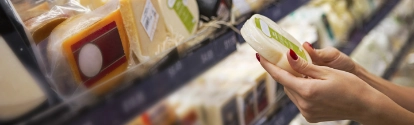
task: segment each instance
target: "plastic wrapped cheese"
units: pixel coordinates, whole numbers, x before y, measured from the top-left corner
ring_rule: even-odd
[[[168,19],[164,21],[167,27],[169,32],[176,35],[179,37],[187,38],[188,37],[195,33],[198,27],[199,17],[199,11],[196,0],[158,0],[160,9],[161,9],[162,14],[163,18]]]
[[[0,121],[7,121],[12,120],[26,114],[40,105],[46,101],[46,97],[44,93],[37,83],[36,79],[32,77],[28,71],[19,60],[8,46],[8,44],[4,40],[2,36],[0,36],[0,57],[5,60],[0,61]]]
[[[131,49],[133,58],[137,57],[139,59],[135,61],[136,64],[143,62],[156,55],[162,52],[166,49],[171,48],[168,46],[164,46],[164,43],[167,37],[167,28],[164,19],[170,19],[162,17],[161,9],[157,0],[120,0],[120,7],[122,14],[122,16],[129,39],[131,45]],[[175,21],[169,21],[170,24]]]
[[[24,23],[26,27],[30,32],[31,33],[36,44],[38,44],[42,41],[46,39],[50,34],[54,28],[67,19],[78,14],[82,14],[90,11],[90,10],[82,6],[78,3],[74,1],[70,1],[62,5],[57,5],[52,7],[49,11],[38,16],[30,19],[24,22]]]
[[[51,69],[49,76],[53,81],[53,85],[59,94],[66,96],[72,96],[77,91],[81,91],[86,88],[90,89],[100,84],[104,84],[94,91],[98,94],[102,94],[111,89],[116,85],[120,83],[118,75],[125,71],[128,65],[129,49],[128,37],[126,35],[117,0],[112,0],[107,4],[89,13],[78,15],[67,20],[54,29],[50,37],[47,49],[48,58]]]
[[[246,42],[262,56],[272,63],[281,68],[291,73],[296,76],[302,76],[302,75],[293,70],[287,60],[286,53],[291,49],[301,58],[309,63],[313,62],[312,61],[308,53],[306,52],[298,41],[286,32],[279,26],[274,22],[268,18],[261,15],[255,14],[245,23],[241,30],[242,35]]]

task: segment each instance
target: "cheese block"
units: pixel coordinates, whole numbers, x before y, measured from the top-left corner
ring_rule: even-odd
[[[215,92],[212,92],[210,96],[209,101],[204,104],[203,106],[206,116],[205,115],[207,125],[239,125],[239,114],[237,106],[237,102],[235,94],[235,91],[221,91],[219,90]]]
[[[63,16],[62,17],[58,17],[45,20],[43,24],[40,24],[31,29],[29,29],[32,34],[33,39],[36,44],[38,44],[49,36],[54,28],[67,19],[69,17]]]
[[[287,60],[286,53],[291,49],[301,58],[309,63],[313,62],[312,61],[308,53],[306,52],[298,41],[286,32],[279,26],[274,22],[268,18],[261,15],[255,14],[242,26],[241,32],[243,37],[250,46],[258,52],[261,56],[265,58],[270,62],[283,69],[291,73],[296,76],[302,76],[302,75],[293,70]]]
[[[162,52],[167,49],[171,47],[163,47],[164,43],[167,37],[167,29],[164,20],[164,18],[161,13],[162,12],[158,4],[158,1],[154,0],[120,0],[120,6],[122,15],[129,39],[133,56],[138,57],[138,63],[142,62],[146,60],[150,57],[152,57]]]
[[[37,107],[47,100],[44,92],[42,90],[38,85],[37,81],[30,74],[8,46],[8,45],[1,35],[0,38],[0,57],[4,59],[0,63],[0,121],[7,121],[15,119],[29,112]]]
[[[186,38],[190,36],[195,33],[198,27],[199,17],[199,11],[196,0],[158,0],[159,4],[162,14],[166,20],[165,23],[170,33],[177,35],[181,37]]]
[[[248,125],[252,124],[253,120],[256,118],[257,114],[257,110],[256,105],[257,105],[256,96],[254,92],[254,90],[255,86],[252,84],[244,84],[237,92],[237,100],[239,116],[240,124],[243,125]]]
[[[76,89],[81,89],[82,87],[90,89],[100,84],[103,84],[93,90],[98,94],[102,94],[111,89],[119,83],[121,78],[117,76],[125,71],[128,65],[129,53],[129,47],[128,40],[118,6],[117,1],[113,0],[113,1],[90,13],[73,17],[64,22],[54,29],[49,39],[48,52],[49,61],[52,68],[51,75],[58,87],[61,86],[74,84]],[[68,94],[73,94],[71,90]],[[67,88],[59,88],[62,89],[69,89]]]

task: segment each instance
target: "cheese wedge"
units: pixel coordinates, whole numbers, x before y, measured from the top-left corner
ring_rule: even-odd
[[[166,49],[170,48],[170,46],[163,46],[165,41],[167,37],[167,30],[166,26],[164,22],[164,18],[161,13],[161,10],[158,4],[158,0],[120,0],[120,5],[122,16],[129,39],[133,56],[137,56],[138,60],[139,61],[134,63],[139,63],[144,61],[151,57],[152,57],[162,52]]]
[[[30,74],[8,46],[8,44],[4,40],[2,36],[0,36],[0,57],[5,60],[0,61],[0,121],[7,121],[15,119],[29,112],[37,107],[46,101],[46,97],[41,88],[36,84],[38,84],[36,80]]]
[[[291,73],[296,76],[302,76],[302,75],[293,70],[287,60],[286,53],[291,49],[301,58],[310,63],[313,62],[312,61],[309,55],[303,48],[299,42],[286,32],[279,26],[274,22],[268,18],[261,15],[255,14],[245,23],[241,30],[242,35],[246,42],[262,56],[272,63],[281,68]]]
[[[90,89],[102,84],[93,91],[98,94],[103,94],[118,84],[121,77],[115,77],[125,71],[128,65],[129,49],[129,44],[119,9],[118,10],[117,1],[114,2],[111,2],[102,7],[97,9],[93,12],[71,18],[64,22],[54,29],[50,37],[48,48],[48,55],[50,64],[52,68],[51,74],[54,79],[57,86],[63,86],[69,84],[75,84],[77,90],[79,86]],[[74,93],[65,93],[69,95]]]
[[[198,6],[196,0],[158,0],[161,11],[165,19],[168,19],[165,23],[167,27],[169,32],[182,37],[186,38],[190,36],[195,33],[198,27],[199,17],[199,11]]]

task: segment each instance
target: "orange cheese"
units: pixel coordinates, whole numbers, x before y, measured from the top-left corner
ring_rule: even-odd
[[[65,40],[62,45],[63,49],[71,68],[75,78],[79,82],[77,83],[82,83],[89,88],[93,87],[99,83],[105,82],[126,70],[128,65],[127,58],[129,58],[129,45],[127,35],[126,35],[121,16],[119,10],[116,10],[94,24],[75,34],[71,37]],[[102,63],[100,68],[99,73],[93,73],[92,76],[88,76],[88,74],[84,74],[81,65],[82,65],[80,59],[82,52],[82,48],[76,47],[77,45],[85,47],[87,42],[91,42],[91,45],[96,45],[99,40],[105,40],[98,38],[103,38],[104,35],[108,35],[111,31],[115,30],[117,29],[122,46],[124,56],[121,55],[117,60],[125,60],[121,62],[114,60],[109,60],[115,62],[109,62],[115,64],[119,64],[113,68],[111,64],[106,67]],[[105,91],[115,85],[115,83],[106,83],[105,87],[98,90]],[[111,55],[104,55],[104,52],[101,52],[103,57],[102,62],[105,63],[105,56],[113,56]],[[103,31],[101,30],[107,28],[112,28],[112,29],[104,33],[99,33]],[[80,51],[78,60],[74,57],[76,56],[75,51]],[[88,38],[94,35],[94,33],[98,33],[100,35],[95,38]],[[107,49],[105,50],[99,50],[102,51],[112,51]],[[105,71],[106,69],[111,69],[111,71]],[[86,42],[86,44],[82,44],[81,42]],[[109,26],[114,25],[114,28]],[[114,37],[113,35],[108,37]],[[84,75],[86,75],[86,79]]]
[[[164,19],[161,13],[157,0],[120,0],[120,6],[125,26],[129,39],[131,47],[132,52],[133,56],[137,56],[139,60],[137,63],[141,62],[160,53],[164,50],[170,48],[169,46],[165,46],[164,43],[167,37],[167,29],[164,22]]]

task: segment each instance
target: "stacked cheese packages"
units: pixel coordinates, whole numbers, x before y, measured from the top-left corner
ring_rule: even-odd
[[[275,106],[276,98],[276,86],[275,82],[266,72],[254,56],[255,52],[249,45],[245,44],[239,47],[237,52],[232,54],[221,62],[190,82],[189,84],[168,97],[161,103],[164,110],[158,112],[158,116],[164,116],[172,113],[175,119],[173,123],[197,125],[247,125],[253,123],[268,113]],[[146,117],[148,116],[156,115],[150,110],[131,120],[131,123],[144,122],[145,117],[148,124],[144,125],[157,125],[158,122],[156,118]]]
[[[280,25],[301,42],[307,41],[312,43],[314,42],[318,42],[318,46],[322,47],[333,46],[339,47],[345,45],[349,38],[350,34],[353,29],[361,26],[363,22],[368,20],[383,4],[385,0],[311,0],[308,4],[291,13],[279,22]]]
[[[34,16],[21,14],[21,17],[25,17],[25,24],[32,36],[33,40],[32,46],[44,72],[50,83],[52,88],[64,99],[68,98],[81,93],[95,96],[104,94],[120,85],[126,79],[127,69],[140,70],[140,65],[157,57],[158,59],[170,51],[181,42],[185,39],[193,35],[198,30],[199,16],[198,8],[196,0],[101,0],[97,1],[91,0],[58,0],[54,2],[44,2],[47,6],[48,11],[43,12]]]
[[[412,19],[414,19],[413,6],[414,8],[414,1],[408,0],[401,0],[386,18],[377,26],[364,37],[361,42],[351,55],[352,59],[370,72],[378,76],[383,76],[387,68],[391,66],[391,64],[395,59],[400,52],[402,47],[408,42],[410,35],[412,31],[413,27]]]

